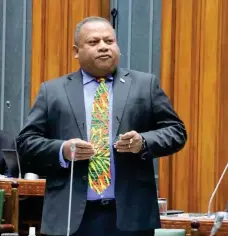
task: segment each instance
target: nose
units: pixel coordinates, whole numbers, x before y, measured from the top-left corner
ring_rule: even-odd
[[[108,45],[102,40],[101,40],[98,47],[98,51],[100,52],[104,52],[108,51]]]

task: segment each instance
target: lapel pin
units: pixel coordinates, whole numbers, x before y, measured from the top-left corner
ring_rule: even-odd
[[[120,77],[120,81],[123,83],[125,83],[125,80],[121,78]]]

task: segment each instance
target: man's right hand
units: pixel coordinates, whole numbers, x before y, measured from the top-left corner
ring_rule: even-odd
[[[69,140],[64,142],[63,147],[63,153],[64,159],[66,159],[70,161],[72,161],[71,152],[71,147],[72,143],[75,143],[76,150],[75,153],[75,157],[74,155],[75,160],[86,160],[91,158],[95,153],[94,149],[91,143],[84,141],[80,139],[71,139]]]

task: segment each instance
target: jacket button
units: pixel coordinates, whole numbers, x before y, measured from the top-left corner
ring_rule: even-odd
[[[87,180],[87,176],[83,176],[83,178],[82,176],[83,180]]]

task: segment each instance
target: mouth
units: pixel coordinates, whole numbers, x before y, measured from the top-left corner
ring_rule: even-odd
[[[106,59],[110,59],[112,57],[110,55],[104,54],[99,56],[98,55],[97,59],[106,60]]]

